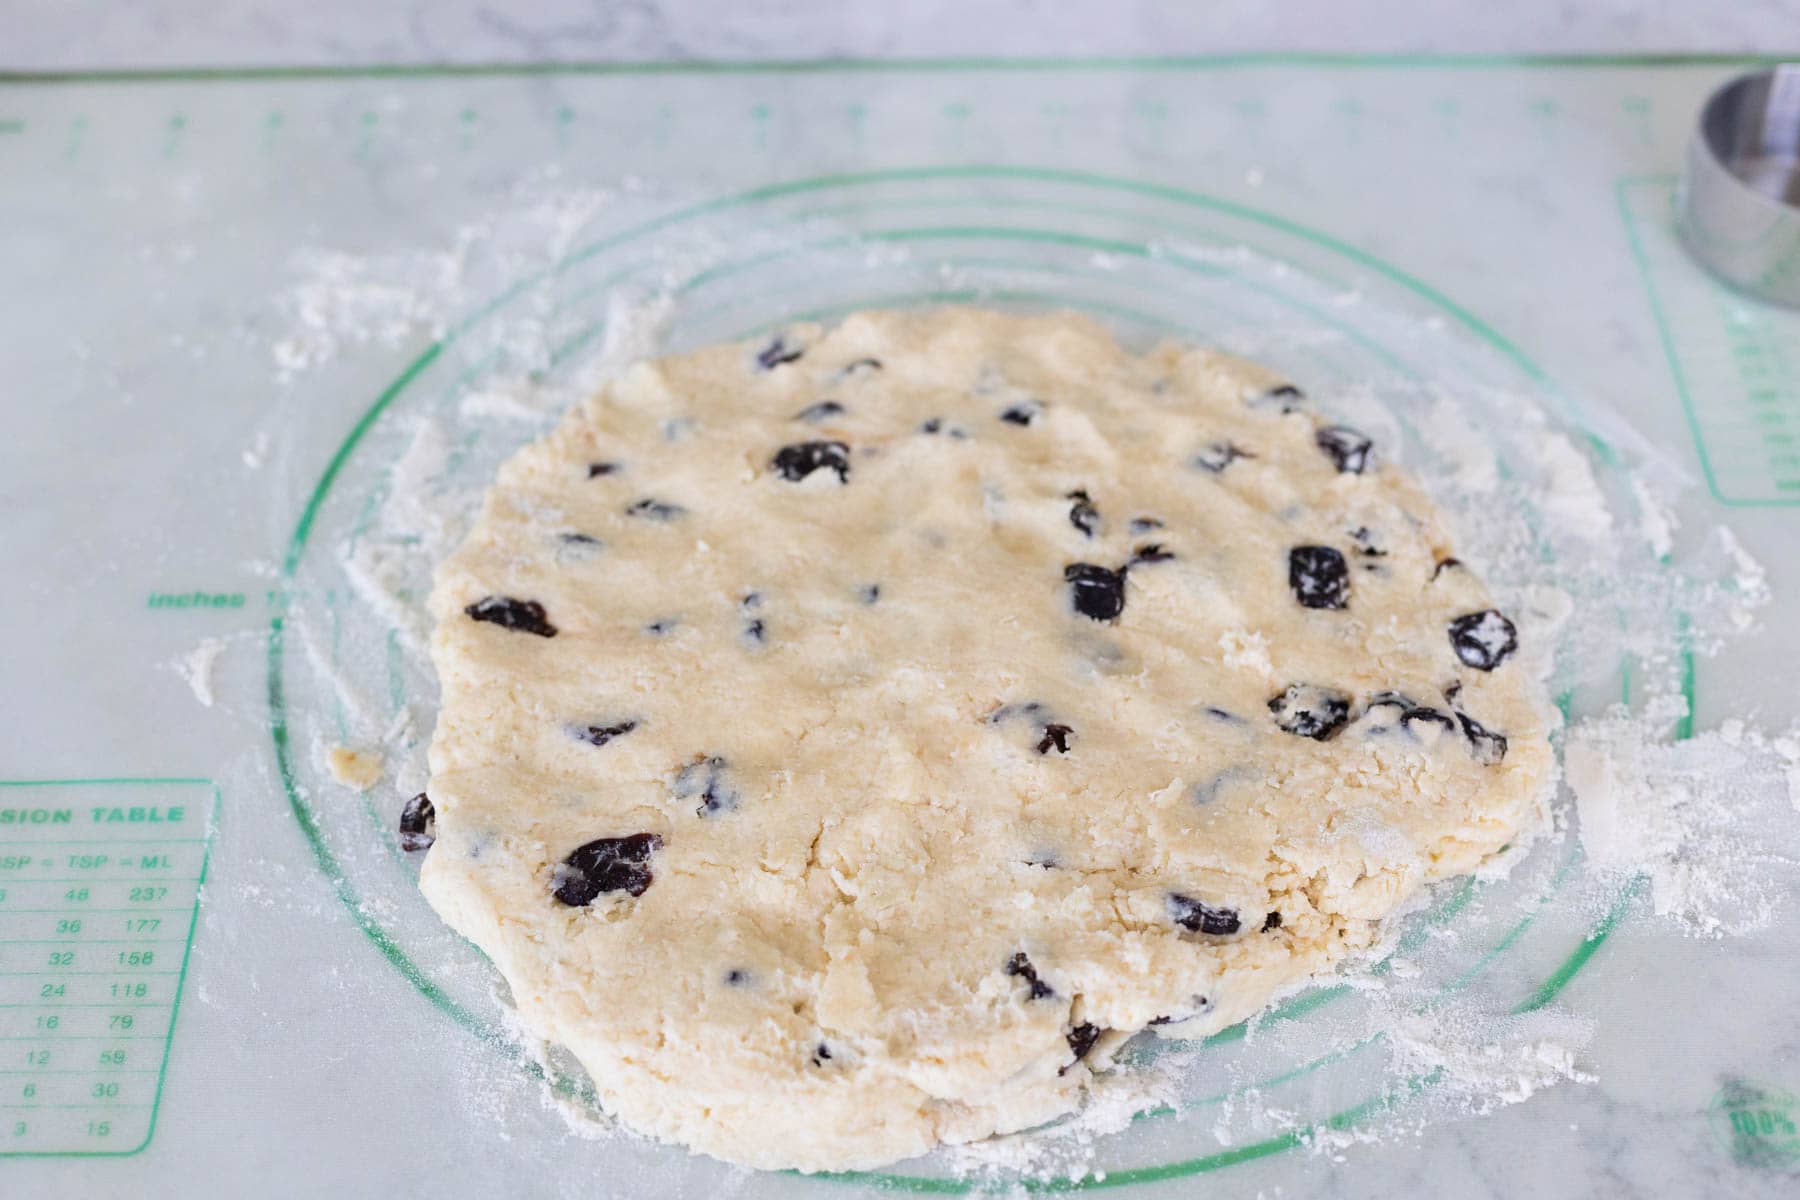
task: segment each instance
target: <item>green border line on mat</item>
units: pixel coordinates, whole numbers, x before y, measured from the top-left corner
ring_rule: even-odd
[[[1621,176],[1614,183],[1615,198],[1634,261],[1642,279],[1663,352],[1681,404],[1706,486],[1715,501],[1729,508],[1779,508],[1800,505],[1800,498],[1727,496],[1720,487],[1700,421],[1692,390],[1673,331],[1673,326],[1665,312],[1663,294],[1651,265],[1638,214],[1632,209],[1631,194],[1634,190],[1661,189],[1673,190],[1678,177],[1671,174]],[[1708,276],[1707,287],[1723,287]]]
[[[1570,68],[1587,69],[1771,66],[1800,57],[1800,50],[1791,55],[1724,53],[1544,54],[1363,54],[1332,52],[1255,52],[1189,56],[943,57],[884,59],[838,58],[785,60],[721,60],[617,62],[582,60],[540,62],[378,63],[359,65],[266,65],[0,71],[0,84],[69,84],[291,81],[374,78],[496,77],[882,73],[992,71],[1021,72],[1090,71],[1158,71],[1179,72],[1253,68],[1440,69]]]

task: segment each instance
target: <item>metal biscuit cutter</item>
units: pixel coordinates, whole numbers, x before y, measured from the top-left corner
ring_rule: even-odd
[[[1714,92],[1705,105],[1687,153],[1678,203],[1681,234],[1693,254],[1717,276],[1742,291],[1776,304],[1800,307],[1800,63],[1789,63],[1736,77]]]

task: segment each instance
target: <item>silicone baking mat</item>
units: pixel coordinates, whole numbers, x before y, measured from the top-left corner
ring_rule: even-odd
[[[793,1195],[878,1187],[950,1192],[982,1187],[929,1162],[856,1178],[753,1177],[624,1137],[578,1140],[542,1095],[581,1110],[585,1085],[510,1040],[486,965],[426,910],[391,832],[400,792],[336,786],[315,751],[374,723],[410,743],[428,734],[430,683],[405,652],[406,618],[371,611],[350,563],[394,568],[401,597],[424,576],[380,520],[423,421],[443,418],[448,479],[475,484],[542,421],[456,422],[471,400],[522,381],[566,386],[623,320],[616,300],[672,293],[671,342],[689,345],[861,307],[959,301],[1083,308],[1136,339],[1167,335],[1242,344],[1317,388],[1375,378],[1527,397],[1583,436],[1609,496],[1631,490],[1600,413],[1615,413],[1694,475],[1683,528],[1725,520],[1769,566],[1778,606],[1755,645],[1687,670],[1697,711],[1796,715],[1786,682],[1759,665],[1794,654],[1790,506],[1800,499],[1800,319],[1734,297],[1688,262],[1671,233],[1672,172],[1699,102],[1732,62],[1247,58],[1229,60],[256,72],[13,80],[0,84],[0,225],[11,435],[0,448],[7,730],[0,824],[0,1188],[39,1195],[122,1185],[141,1195],[261,1192]],[[1557,1187],[1602,1169],[1780,1195],[1793,1155],[1792,924],[1723,949],[1635,919],[1628,889],[1597,909],[1563,899],[1577,847],[1567,841],[1491,893],[1468,883],[1442,891],[1405,937],[1454,925],[1466,938],[1442,988],[1478,987],[1505,1011],[1591,1018],[1596,1086],[1568,1086],[1491,1116],[1433,1126],[1406,1142],[1322,1153],[1318,1129],[1349,1133],[1437,1086],[1429,1072],[1396,1081],[1328,1022],[1360,1001],[1331,980],[1283,1005],[1278,1048],[1239,1027],[1207,1044],[1221,1086],[1149,1113],[1100,1149],[1084,1186],[1173,1195],[1193,1186],[1389,1191],[1423,1164],[1533,1147],[1575,1164]],[[1286,1127],[1218,1133],[1248,1096],[1294,1117]],[[171,666],[197,650],[218,655],[208,707]],[[1578,710],[1630,692],[1623,673]]]

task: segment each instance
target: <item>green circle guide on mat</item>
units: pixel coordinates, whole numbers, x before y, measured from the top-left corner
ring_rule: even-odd
[[[367,911],[329,846],[318,818],[296,780],[286,698],[283,615],[320,512],[340,473],[375,423],[455,341],[531,287],[609,249],[692,220],[791,195],[894,182],[978,180],[1009,180],[1083,187],[1162,200],[1242,220],[1304,241],[1375,273],[1440,310],[1540,386],[1554,390],[1544,372],[1509,341],[1454,301],[1381,259],[1281,217],[1170,186],[1057,169],[1016,167],[933,167],[826,176],[773,185],[723,197],[651,220],[572,252],[550,267],[517,281],[428,346],[374,399],[339,445],[311,493],[289,541],[282,566],[281,599],[270,622],[267,663],[272,742],[279,772],[292,812],[320,867],[358,926],[385,958],[422,994],[448,1016],[484,1040],[500,1045],[532,1075],[565,1087],[507,1043],[495,1024],[476,1016],[437,985]],[[1437,1083],[1436,1073],[1413,1077],[1368,1100],[1314,1122],[1308,1129],[1202,1156],[1164,1164],[1108,1171],[1103,1179],[1023,1181],[1028,1191],[1060,1191],[1115,1187],[1198,1174],[1303,1146],[1318,1129],[1345,1129],[1401,1104]],[[1549,1003],[1583,967],[1611,932],[1634,894],[1629,888],[1540,986],[1513,1007],[1516,1012],[1530,1011]],[[810,1178],[877,1185],[910,1192],[959,1194],[987,1190],[984,1184],[957,1179],[869,1172],[851,1172]],[[1611,446],[1589,432],[1586,441],[1604,463],[1616,467],[1619,458]],[[1533,920],[1534,909],[1489,953],[1498,954]],[[1571,857],[1552,887],[1573,867]]]

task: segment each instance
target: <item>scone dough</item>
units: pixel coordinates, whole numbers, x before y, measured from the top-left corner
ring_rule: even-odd
[[[947,310],[865,314],[630,368],[502,468],[471,534],[436,577],[433,655],[443,688],[428,787],[439,830],[421,879],[432,905],[496,963],[530,1029],[573,1050],[608,1108],[633,1129],[755,1168],[861,1169],[1052,1118],[1077,1106],[1092,1072],[1133,1032],[1199,1037],[1248,1018],[1281,990],[1372,943],[1378,922],[1427,883],[1470,870],[1539,815],[1552,768],[1544,706],[1514,625],[1454,555],[1432,503],[1357,431],[1329,424],[1279,375],[1211,350],[1168,346],[1134,357],[1087,318]]]

